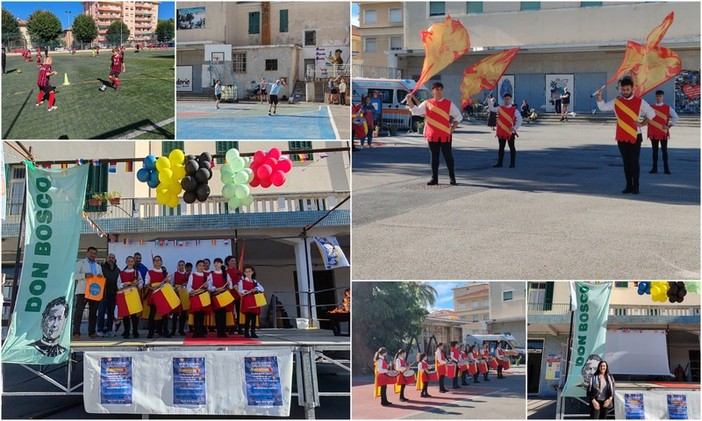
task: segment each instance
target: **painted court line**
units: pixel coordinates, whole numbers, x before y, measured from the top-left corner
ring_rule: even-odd
[[[148,133],[155,128],[161,128],[167,124],[175,121],[175,116],[170,118],[154,124],[143,126],[143,127],[132,132],[126,135],[123,139],[132,139],[138,136],[143,134]]]

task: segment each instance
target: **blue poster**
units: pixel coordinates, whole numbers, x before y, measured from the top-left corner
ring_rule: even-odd
[[[686,395],[678,394],[668,394],[667,397],[668,415],[668,419],[688,419],[688,413],[687,408]]]
[[[250,406],[283,406],[282,389],[277,357],[245,357],[245,376],[247,403]]]
[[[173,401],[174,405],[206,405],[206,382],[205,357],[181,357],[179,358],[173,358]]]
[[[109,357],[100,359],[101,374],[100,377],[100,388],[101,404],[132,404],[133,385],[132,366],[132,357]]]
[[[633,394],[624,394],[625,415],[625,419],[645,419],[644,412],[644,398],[642,393],[637,393]]]

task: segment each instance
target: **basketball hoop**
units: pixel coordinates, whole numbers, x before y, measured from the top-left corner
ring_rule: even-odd
[[[212,60],[212,64],[215,65],[219,65],[220,63],[220,58],[218,57],[213,57]]]

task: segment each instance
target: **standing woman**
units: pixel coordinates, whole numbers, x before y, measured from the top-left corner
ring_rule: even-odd
[[[204,274],[204,261],[199,259],[196,263],[196,267],[195,271],[191,273],[186,287],[188,292],[191,297],[208,288],[207,278]],[[201,309],[197,311],[190,311],[193,315],[193,338],[203,338],[207,336],[207,330],[205,326],[205,315],[206,309]]]
[[[464,347],[461,343],[460,350],[460,360],[464,361],[464,362],[468,360],[468,356],[470,353],[469,348],[466,344]],[[466,368],[465,370],[461,370],[461,386],[468,386],[469,384],[466,377],[467,377],[468,371]]]
[[[244,277],[239,280],[238,288],[242,297],[242,311],[245,317],[244,326],[244,338],[258,338],[255,332],[256,321],[261,312],[260,307],[255,306],[255,300],[253,294],[264,291],[263,287],[257,282],[255,268],[251,265],[244,265]]]
[[[365,140],[370,149],[373,138],[373,133],[375,128],[374,119],[374,108],[371,104],[369,96],[362,97],[362,103],[358,114],[366,120],[368,131]],[[362,137],[360,140],[361,148],[363,148],[364,140]]]
[[[417,357],[418,367],[416,389],[421,391],[420,397],[428,398],[426,397],[433,397],[428,394],[428,390],[429,380],[428,375],[429,369],[429,365],[426,360],[428,355],[424,353],[418,353]]]
[[[495,356],[498,361],[497,374],[497,378],[499,379],[503,379],[506,377],[502,375],[503,366],[503,361],[504,361],[509,357],[507,357],[502,349],[502,342],[499,342],[495,351]]]
[[[216,108],[216,109],[220,109],[219,105],[221,100],[222,90],[221,80],[217,80],[214,87],[214,92],[216,100],[215,104]]]
[[[234,297],[235,300],[230,309],[233,313],[233,318],[235,322],[235,326],[229,331],[232,333],[238,333],[243,336],[243,328],[239,319],[241,298],[238,292],[238,284],[243,275],[237,268],[237,262],[235,257],[230,255],[225,258],[225,263],[227,275],[232,285],[232,289],[230,291]]]
[[[599,362],[596,372],[590,378],[587,390],[587,396],[590,403],[591,410],[590,415],[590,419],[605,419],[609,408],[613,407],[613,398],[615,391],[615,383],[612,375],[610,374],[607,362],[603,360]]]
[[[384,358],[387,354],[387,350],[385,347],[381,347],[375,354],[373,359],[375,368],[375,397],[381,397],[381,406],[388,406],[393,404],[387,400],[387,385],[379,385],[379,378],[382,373],[384,375],[388,373],[389,369],[388,365]]]
[[[148,293],[147,304],[150,306],[148,324],[148,333],[147,338],[153,338],[156,325],[155,316],[157,312],[156,305],[153,301],[153,293],[163,284],[167,282],[171,282],[171,278],[165,267],[162,266],[162,258],[159,256],[153,256],[153,262],[154,268],[148,271],[144,280]],[[162,316],[162,326],[159,326],[159,330],[163,336],[163,337],[170,338],[171,336],[168,330],[168,322],[169,314],[167,314]]]
[[[481,356],[483,361],[487,364],[490,359],[490,354],[489,343],[485,342],[482,349]],[[489,366],[488,364],[488,368],[484,374],[484,381],[490,381],[488,377],[489,375]]]
[[[400,349],[396,354],[394,360],[394,368],[398,373],[398,374],[395,386],[395,393],[400,393],[400,402],[405,402],[410,401],[404,395],[406,385],[404,375],[404,373],[408,368],[405,360],[406,356],[406,351]]]
[[[478,364],[480,360],[480,356],[479,351],[477,344],[475,344],[470,347],[470,351],[468,355],[469,361],[476,364],[476,370],[474,374],[473,375],[473,384],[480,383],[478,379],[480,373],[477,369],[477,364]]]
[[[440,393],[444,393],[448,392],[444,385],[444,381],[446,374],[446,365],[448,361],[445,356],[443,349],[443,343],[439,343],[436,348],[435,353],[435,369],[439,377]]]
[[[143,286],[143,280],[140,275],[139,271],[135,270],[134,267],[135,259],[131,256],[126,257],[126,265],[125,269],[121,271],[117,281],[117,286],[118,290],[134,286],[140,290]],[[139,339],[138,326],[141,314],[137,313],[124,317],[124,329],[123,338],[128,339],[130,336],[130,330],[132,330],[132,336]]]
[[[490,109],[488,116],[487,125],[492,128],[490,129],[494,131],[497,124],[497,112],[495,111],[491,111]],[[489,92],[488,96],[484,102],[484,104],[488,110],[494,105],[494,100],[491,92],[490,94]]]

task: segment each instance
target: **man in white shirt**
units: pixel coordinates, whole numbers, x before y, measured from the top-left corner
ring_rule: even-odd
[[[656,103],[651,106],[656,113],[656,116],[648,122],[647,137],[651,140],[652,148],[652,169],[648,172],[652,174],[657,174],[658,150],[658,145],[661,145],[664,168],[664,174],[671,174],[669,169],[667,147],[668,140],[670,136],[669,132],[669,128],[677,124],[679,118],[674,108],[664,103],[664,90],[657,90],[655,94],[656,98]]]
[[[639,160],[642,141],[641,127],[647,124],[647,121],[652,119],[657,115],[651,106],[640,98],[633,95],[634,84],[631,76],[625,76],[619,82],[621,96],[606,103],[603,100],[601,91],[597,90],[597,101],[598,109],[602,111],[610,111],[614,110],[617,118],[617,126],[615,136],[622,157],[626,182],[626,186],[622,193],[639,194],[639,179],[640,171]]]
[[[522,123],[522,115],[512,103],[512,95],[508,92],[503,95],[504,105],[495,107],[493,102],[488,107],[490,112],[494,112],[497,116],[496,121],[496,136],[498,139],[498,162],[493,167],[502,167],[504,158],[505,146],[507,144],[510,150],[510,168],[514,168],[516,159],[516,149],[515,144],[516,132],[520,127]]]
[[[271,116],[271,109],[273,110],[273,114],[275,114],[277,109],[278,99],[278,95],[284,85],[279,78],[275,83],[271,85],[269,97],[269,106],[268,115]]]
[[[80,340],[81,333],[80,330],[83,314],[87,302],[89,311],[88,326],[88,333],[90,338],[97,338],[96,330],[97,318],[97,313],[99,305],[99,301],[87,300],[85,297],[85,291],[87,280],[94,276],[102,276],[102,270],[101,265],[97,263],[96,259],[97,255],[97,248],[90,246],[87,250],[87,257],[77,262],[75,270],[75,280],[76,282],[74,296],[73,333],[73,340]]]

